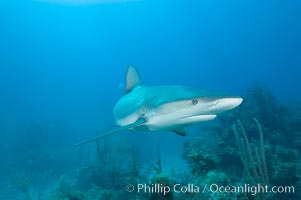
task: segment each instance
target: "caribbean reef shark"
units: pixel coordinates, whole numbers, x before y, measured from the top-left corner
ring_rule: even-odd
[[[125,130],[142,131],[172,131],[182,136],[186,136],[186,127],[200,122],[212,120],[219,114],[232,109],[238,106],[242,103],[243,99],[239,96],[217,95],[195,88],[180,86],[147,86],[143,85],[139,74],[135,67],[131,65],[127,68],[126,79],[126,93],[116,104],[113,111],[115,120],[119,127],[100,136],[80,143],[75,146],[77,146],[91,142],[108,136]]]

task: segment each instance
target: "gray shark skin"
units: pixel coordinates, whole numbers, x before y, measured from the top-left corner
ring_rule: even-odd
[[[139,130],[144,131],[172,131],[180,135],[185,136],[186,134],[186,127],[200,122],[212,120],[219,114],[232,109],[240,105],[244,99],[238,96],[218,95],[194,88],[181,86],[144,86],[138,72],[134,66],[130,65],[127,70],[126,79],[126,93],[116,104],[113,111],[115,120],[119,128],[113,130],[101,136],[77,144],[77,146],[94,141],[125,130],[131,130],[135,131]]]

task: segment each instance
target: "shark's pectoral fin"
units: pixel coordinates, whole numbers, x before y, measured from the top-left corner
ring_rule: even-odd
[[[101,139],[112,135],[122,131],[131,129],[141,125],[144,123],[145,123],[145,119],[138,119],[137,121],[131,124],[125,126],[119,127],[108,132],[100,136],[96,137],[95,138],[84,141],[77,144],[74,146],[80,146],[84,144],[85,144]]]
[[[179,128],[172,130],[172,131],[181,136],[186,136],[187,135],[187,131],[186,128]]]

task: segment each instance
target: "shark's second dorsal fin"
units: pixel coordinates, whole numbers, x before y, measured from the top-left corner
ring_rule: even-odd
[[[142,82],[139,74],[137,70],[133,65],[129,65],[127,69],[126,78],[126,93],[128,93],[134,88],[138,86],[142,85]]]

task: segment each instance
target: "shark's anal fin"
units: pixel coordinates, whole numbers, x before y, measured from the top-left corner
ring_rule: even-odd
[[[145,119],[138,119],[137,121],[131,124],[117,128],[110,131],[100,136],[96,137],[92,139],[87,140],[79,143],[75,145],[77,147],[82,145],[85,144],[101,139],[112,135],[120,132],[126,130],[137,127],[138,126],[142,125],[145,121]]]
[[[142,85],[142,82],[139,74],[137,70],[133,65],[129,65],[127,70],[126,77],[126,93],[128,93],[134,88],[138,86]]]
[[[177,134],[181,136],[186,136],[187,135],[187,131],[186,128],[176,128],[178,129],[174,129],[173,132],[175,132]]]

